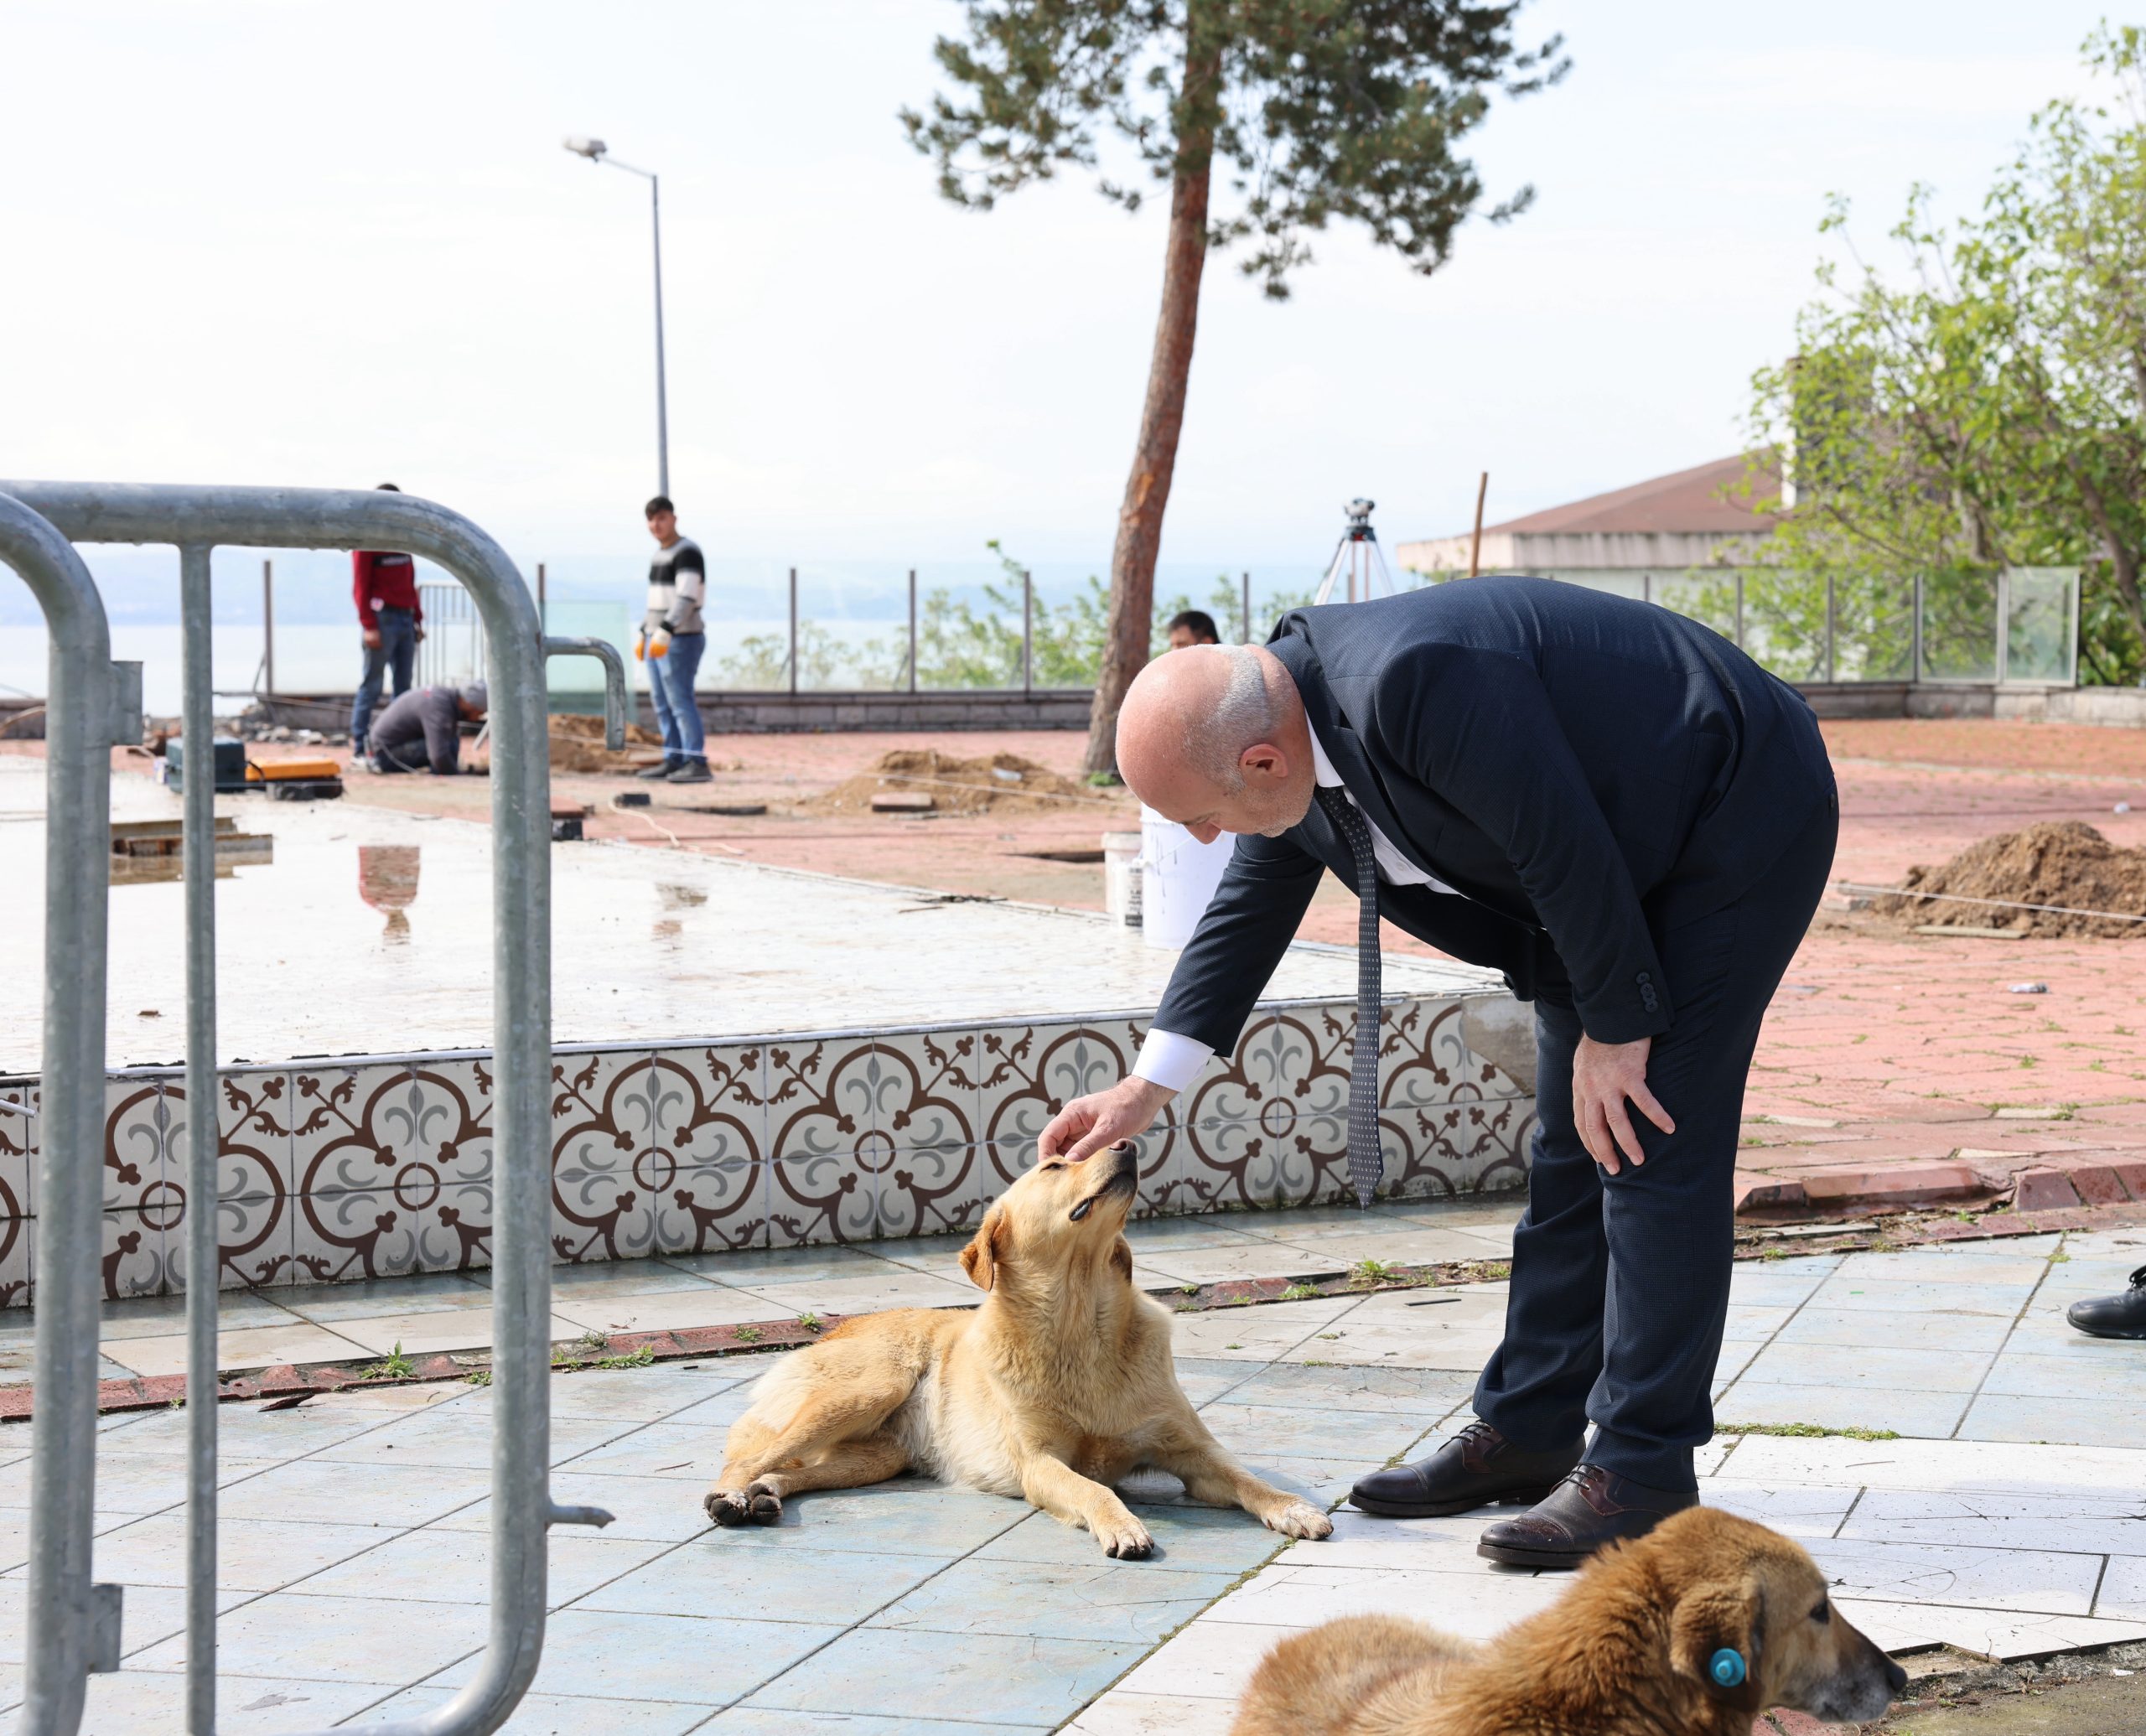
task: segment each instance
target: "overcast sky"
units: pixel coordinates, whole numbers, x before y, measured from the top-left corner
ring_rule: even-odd
[[[663,175],[674,495],[710,552],[791,559],[969,557],[993,535],[1031,559],[1106,561],[1143,390],[1159,288],[1162,205],[1129,219],[1076,174],[977,215],[944,205],[894,117],[933,90],[932,35],[960,25],[951,0],[651,0],[606,4],[10,2],[0,13],[0,160],[8,164],[0,312],[0,474],[367,485],[387,477],[468,512],[526,560],[644,549],[638,507],[655,483],[645,186],[564,153],[562,135],[588,132]],[[1810,282],[1824,195],[1849,194],[1872,252],[1917,179],[1953,209],[1974,201],[2038,105],[2081,84],[2075,49],[2102,8],[2067,0],[1884,0],[1734,8],[1686,0],[1546,0],[1522,9],[1524,34],[1563,29],[1576,66],[1561,87],[1496,109],[1475,150],[1492,200],[1532,181],[1536,208],[1507,229],[1469,225],[1449,268],[1426,280],[1352,233],[1329,233],[1287,305],[1267,303],[1222,258],[1211,262],[1164,556],[1173,562],[1324,562],[1347,495],[1374,495],[1387,542],[1461,529],[1485,467],[1494,521],[1735,450],[1752,368],[1781,353]]]

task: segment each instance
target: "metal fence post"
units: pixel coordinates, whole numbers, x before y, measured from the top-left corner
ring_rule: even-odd
[[[1022,683],[1024,697],[1033,691],[1034,609],[1034,589],[1031,573],[1024,569],[1022,668]]]
[[[797,569],[794,566],[789,569],[788,636],[788,689],[793,697],[799,692],[798,645]]]
[[[106,1007],[110,747],[124,734],[105,611],[80,557],[49,521],[0,490],[0,557],[29,583],[49,625],[44,974],[36,1261],[38,1268],[23,1702],[18,1728],[29,1736],[72,1736],[80,1720],[87,1674],[118,1667],[119,1588],[92,1584]]]
[[[1925,592],[1923,575],[1919,572],[1912,575],[1911,681],[1918,685],[1924,680],[1925,671]]]
[[[1739,650],[1748,650],[1746,640],[1745,597],[1745,575],[1739,570],[1734,576],[1734,618],[1735,643]]]
[[[918,690],[917,650],[918,646],[917,609],[917,575],[915,568],[908,571],[908,691],[914,695]]]
[[[191,543],[181,547],[182,738],[187,750],[182,795],[187,1005],[186,1091],[186,1410],[187,1438],[186,1728],[189,1736],[213,1736],[215,1728],[219,1250],[219,1124],[215,1063],[215,762],[213,721],[211,552],[207,545]]]
[[[1824,679],[1828,684],[1836,681],[1837,634],[1836,592],[1836,575],[1829,570],[1826,576],[1825,604]]]
[[[262,565],[264,645],[262,664],[263,685],[267,693],[273,695],[277,691],[273,656],[274,623],[272,580],[272,560],[264,558]]]
[[[1242,627],[1241,643],[1253,644],[1252,624],[1251,589],[1251,574],[1247,571],[1241,575],[1241,617]]]
[[[1996,579],[1996,619],[1993,667],[1995,682],[2002,686],[2009,678],[2009,652],[2010,615],[2009,568],[1999,567]]]
[[[492,687],[493,759],[494,1209],[490,1600],[486,1646],[471,1681],[444,1706],[375,1728],[375,1736],[486,1736],[501,1726],[534,1677],[544,1640],[548,1526],[609,1522],[609,1514],[552,1501],[548,1471],[551,1173],[548,1112],[551,1053],[549,778],[542,641],[531,593],[499,546],[468,521],[417,496],[371,491],[0,483],[70,540],[391,550],[438,562],[466,585],[482,619]],[[47,1086],[76,1119],[47,1122],[39,1235],[39,1408],[34,1454],[27,1730],[70,1736],[80,1718],[83,1670],[117,1651],[117,1602],[87,1589],[94,1448],[103,1066],[103,899],[109,847],[101,826],[110,757],[101,742],[88,756],[61,703],[48,713],[54,766],[65,749],[97,780],[94,824],[80,821],[80,791],[57,790],[49,847],[60,920],[48,925],[56,985],[48,994]],[[60,651],[82,635],[54,621],[54,697],[78,705]],[[106,740],[113,732],[108,677],[97,689]],[[93,890],[95,909],[78,920],[67,903]],[[62,549],[86,593],[89,583],[72,551]],[[1,512],[0,557],[13,558]],[[213,788],[213,751],[198,773]],[[214,1128],[214,1104],[193,1111]],[[97,609],[97,650],[109,650]],[[196,1195],[189,1210],[215,1211]]]
[[[536,565],[537,609],[540,631],[548,631],[548,615],[547,593],[547,564],[540,562]]]

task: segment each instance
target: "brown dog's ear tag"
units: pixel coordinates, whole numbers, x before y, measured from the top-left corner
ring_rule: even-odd
[[[1678,1672],[1698,1679],[1710,1692],[1733,1705],[1756,1702],[1762,1691],[1756,1677],[1761,1645],[1764,1614],[1764,1590],[1753,1581],[1738,1584],[1715,1583],[1699,1586],[1678,1601],[1672,1620],[1672,1662]]]

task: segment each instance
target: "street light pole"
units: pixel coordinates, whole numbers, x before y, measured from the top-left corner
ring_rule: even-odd
[[[653,242],[657,428],[659,473],[658,494],[670,495],[667,441],[667,401],[663,319],[661,241],[660,184],[658,174],[625,163],[610,156],[605,141],[577,136],[564,140],[564,148],[594,163],[607,164],[645,179],[651,186]]]

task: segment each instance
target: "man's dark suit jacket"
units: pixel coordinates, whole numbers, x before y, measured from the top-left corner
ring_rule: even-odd
[[[1815,720],[1801,697],[1713,631],[1669,610],[1559,582],[1521,577],[1449,583],[1367,603],[1299,609],[1282,618],[1267,645],[1293,676],[1314,732],[1364,813],[1402,852],[1465,897],[1380,884],[1381,915],[1444,952],[1503,972],[1516,995],[1576,1006],[1586,1033],[1601,1042],[1625,1042],[1668,1030],[1676,1008],[1653,935],[1730,903],[1759,879],[1789,840],[1834,803],[1832,775]],[[1245,836],[1170,981],[1155,1025],[1228,1052],[1297,928],[1324,868],[1356,886],[1349,848],[1315,802],[1300,823],[1278,837]]]

